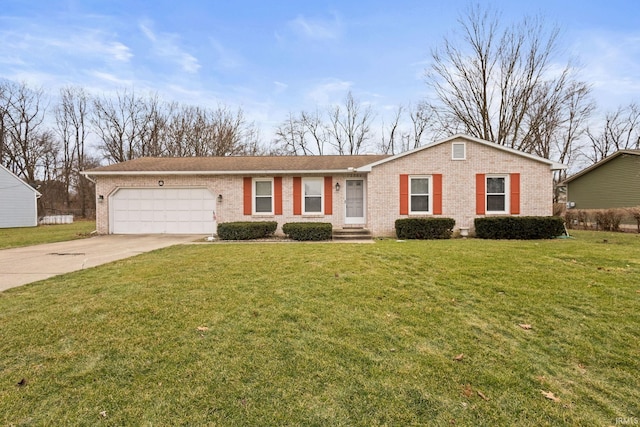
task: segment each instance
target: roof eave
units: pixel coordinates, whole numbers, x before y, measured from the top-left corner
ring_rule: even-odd
[[[310,174],[342,174],[358,172],[363,172],[357,168],[348,168],[346,169],[312,170],[251,170],[229,171],[162,171],[158,170],[152,171],[85,171],[79,172],[85,176],[117,176],[121,175],[136,176],[169,175],[209,175],[213,176],[220,175],[256,175],[301,174],[309,175]]]
[[[420,151],[448,142],[458,139],[464,139],[468,141],[474,142],[517,155],[536,161],[550,165],[551,170],[563,170],[568,168],[568,166],[560,163],[555,162],[533,154],[528,153],[478,138],[463,134],[457,134],[452,136],[442,139],[390,157],[371,163],[360,168],[358,168],[358,171],[369,172],[376,166],[414,153]]]
[[[640,156],[640,152],[633,150],[620,150],[616,152],[601,160],[578,172],[562,181],[562,184],[566,184],[584,175],[621,155],[625,154],[636,155]]]

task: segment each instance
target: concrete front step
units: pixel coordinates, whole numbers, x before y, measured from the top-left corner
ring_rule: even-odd
[[[361,228],[344,228],[342,229],[333,229],[333,240],[367,240],[372,239],[371,231]]]

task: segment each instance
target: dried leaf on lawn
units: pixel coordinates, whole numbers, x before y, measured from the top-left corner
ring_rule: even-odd
[[[107,412],[106,411],[102,411],[98,414],[104,418],[108,417],[107,416]]]
[[[529,330],[532,329],[532,325],[528,324],[519,324],[518,326],[525,330]]]
[[[465,354],[461,353],[456,356],[455,356],[453,360],[458,361],[462,361],[463,357],[464,359],[464,355]]]
[[[480,391],[477,391],[477,395],[483,399],[483,400],[487,401],[490,399]]]
[[[196,328],[198,329],[197,330],[201,332],[206,331],[210,330],[209,329],[208,327],[204,326],[200,326]]]
[[[470,385],[470,384],[466,384],[463,389],[463,395],[468,398],[469,396],[470,398],[473,393],[472,389]]]
[[[545,398],[546,398],[555,402],[560,402],[560,398],[554,395],[554,393],[550,391],[547,391],[541,390],[541,392]]]

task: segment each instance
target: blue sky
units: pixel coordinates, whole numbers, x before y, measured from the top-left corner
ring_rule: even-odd
[[[219,103],[243,109],[247,117],[266,129],[275,127],[288,113],[325,108],[330,104],[341,101],[350,89],[358,101],[368,103],[381,115],[401,104],[417,103],[428,94],[423,77],[431,49],[439,45],[443,37],[457,28],[456,19],[470,2],[454,0],[444,2],[396,0],[348,1],[261,1],[183,0],[179,1],[3,0],[0,6],[0,77],[39,86],[52,93],[66,85],[79,85],[93,93],[103,94],[122,88],[156,92],[165,100],[213,107]],[[565,0],[503,0],[489,3],[503,12],[504,21],[517,21],[525,15],[541,15],[561,28],[561,49],[556,58],[561,65],[573,57],[583,66],[580,77],[592,85],[594,98],[603,111],[640,99],[640,3],[636,0],[583,1]]]

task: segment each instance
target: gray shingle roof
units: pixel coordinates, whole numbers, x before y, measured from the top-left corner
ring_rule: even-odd
[[[281,172],[330,171],[345,171],[351,168],[357,168],[390,157],[386,155],[363,155],[343,156],[244,156],[222,157],[183,157],[179,158],[147,157],[88,170],[84,172],[89,175],[98,174],[167,172],[186,173],[200,172],[207,173],[220,172],[224,173],[243,172],[264,172],[268,171]]]

